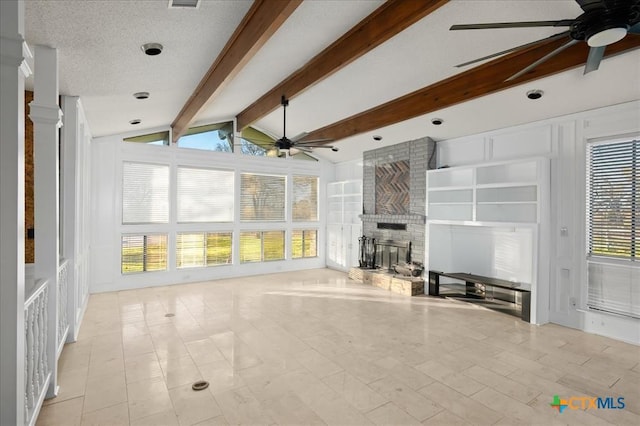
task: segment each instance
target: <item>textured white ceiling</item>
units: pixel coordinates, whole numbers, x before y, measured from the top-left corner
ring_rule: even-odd
[[[50,45],[59,49],[61,94],[81,96],[94,137],[132,131],[129,120],[139,117],[143,122],[134,130],[169,126],[251,5],[250,1],[203,1],[197,10],[168,9],[166,0],[134,1],[49,1],[31,0],[26,3],[26,38],[29,43]],[[447,29],[453,24],[464,23],[574,18],[582,12],[574,0],[454,0],[377,48],[291,100],[287,123],[287,135],[310,131],[426,86],[465,70],[453,67],[458,63],[548,36],[557,32],[546,28],[514,29],[451,32]],[[637,51],[603,61],[600,70],[586,76],[578,69],[473,101],[339,142],[341,153],[317,150],[318,154],[334,162],[358,158],[363,150],[372,149],[371,134],[384,134],[383,145],[425,136],[443,139],[556,116],[640,98],[640,57]],[[306,0],[238,75],[207,107],[197,118],[198,123],[231,118],[339,37],[380,5],[382,1]],[[282,134],[282,110],[277,110],[257,122],[256,126],[276,136]],[[140,45],[151,40],[165,45],[163,54],[152,58],[141,53]],[[545,90],[546,96],[535,104],[527,100],[523,93],[535,86]],[[151,97],[145,101],[134,100],[132,93],[149,90]],[[442,116],[446,124],[436,128],[428,124],[432,116]]]

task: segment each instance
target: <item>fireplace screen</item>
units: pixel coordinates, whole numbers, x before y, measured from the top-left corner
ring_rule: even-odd
[[[402,262],[411,262],[411,242],[403,241],[384,240],[375,242],[376,246],[375,255],[376,255],[375,264],[376,268],[377,268],[389,271],[393,271],[394,264],[395,265]]]

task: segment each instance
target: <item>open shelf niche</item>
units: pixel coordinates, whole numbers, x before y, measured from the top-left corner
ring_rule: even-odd
[[[523,283],[525,287],[530,287],[532,294],[531,323],[545,323],[548,317],[548,278],[548,254],[541,250],[549,236],[549,160],[545,158],[529,159],[436,169],[427,172],[427,227],[426,232],[429,244],[425,257],[426,270],[470,273]]]

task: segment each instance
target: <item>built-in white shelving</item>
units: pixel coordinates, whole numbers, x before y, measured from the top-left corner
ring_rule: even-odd
[[[498,163],[431,170],[427,173],[428,185],[428,220],[444,220],[458,222],[534,223],[539,223],[540,176],[541,158],[523,161]]]
[[[358,239],[362,234],[362,225],[360,216],[362,212],[362,180],[347,180],[327,183],[327,266],[347,272],[350,267],[358,265]]]

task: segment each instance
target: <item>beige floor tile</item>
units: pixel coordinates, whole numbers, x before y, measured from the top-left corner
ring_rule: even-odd
[[[434,426],[470,426],[472,424],[459,417],[447,410],[444,410],[439,413],[427,419],[422,422],[423,425]]]
[[[58,367],[59,397],[46,401],[37,424],[80,424],[82,412],[86,421],[124,418],[126,406],[132,425],[178,425],[177,411],[185,424],[197,421],[202,425],[247,423],[258,424],[409,424],[422,420],[424,424],[569,424],[573,425],[640,424],[640,348],[632,345],[552,324],[535,326],[501,314],[456,301],[426,297],[409,298],[351,281],[341,272],[322,269],[91,295],[77,343],[65,345]],[[624,410],[581,410],[557,414],[548,406],[554,395],[625,396],[627,404]],[[211,381],[209,389],[196,395],[189,392],[189,385],[201,378]],[[207,399],[219,404],[220,411],[212,411]]]
[[[362,412],[367,412],[386,403],[390,400],[376,392],[370,387],[361,382],[356,378],[348,373],[344,372],[340,372],[330,376],[326,377],[322,380],[339,394],[350,404]]]
[[[173,407],[170,407],[169,410],[161,412],[137,419],[130,422],[130,426],[179,426],[179,423]]]
[[[391,377],[386,377],[370,384],[370,387],[386,398],[390,400],[397,406],[403,409],[417,420],[422,421],[434,415],[443,410],[443,407],[437,404],[432,400],[415,391],[398,380]]]
[[[383,426],[392,425],[420,425],[421,423],[405,411],[398,407],[392,401],[373,410],[366,414],[367,418],[374,424]]]
[[[219,416],[214,418],[208,419],[198,423],[193,426],[225,426],[229,424],[226,420],[224,416]]]
[[[251,392],[248,387],[244,387],[237,389],[215,394],[215,399],[223,413],[226,420],[231,424],[254,424],[259,425],[270,424],[274,421],[268,414]]]
[[[325,425],[324,421],[309,407],[293,392],[288,392],[274,399],[270,399],[263,402],[262,406],[276,424],[285,425]]]
[[[155,352],[150,352],[150,353],[128,356],[125,361],[125,374],[127,383],[131,383],[143,380],[147,380],[158,377],[163,377],[163,372],[158,361]]]
[[[88,377],[84,399],[83,412],[89,412],[119,404],[127,401],[127,391],[124,372],[117,373],[107,373],[103,375]]]
[[[36,426],[75,426],[81,424],[83,402],[83,398],[79,397],[58,403],[45,406],[41,408],[40,414],[36,422]]]
[[[181,426],[195,424],[202,421],[222,415],[222,412],[211,393],[205,390],[201,391],[194,391],[190,385],[186,385],[170,389],[169,392],[178,421]]]
[[[210,382],[209,391],[213,394],[239,388],[244,387],[246,384],[238,372],[233,369],[226,361],[222,361],[199,366],[198,368],[201,374],[201,379]]]
[[[57,396],[53,398],[45,400],[43,404],[46,405],[53,404],[83,396],[84,396],[86,387],[87,377],[87,369],[82,369],[78,370],[70,370],[63,372],[59,372],[58,381],[59,390]]]
[[[504,417],[500,412],[495,411],[476,401],[458,392],[439,382],[435,382],[420,390],[421,393],[440,406],[445,408],[454,414],[464,419],[470,423],[480,425],[489,425],[494,423]]]
[[[171,399],[163,379],[157,377],[151,379],[139,381],[127,384],[127,388],[130,420],[132,421],[165,411],[167,408],[172,406]]]
[[[470,368],[463,371],[463,374],[486,386],[490,387],[522,403],[528,403],[540,394],[540,392],[508,378],[506,378],[489,370],[479,366],[473,366]]]
[[[128,403],[124,402],[119,404],[94,411],[83,413],[81,424],[83,426],[124,426],[129,425]]]

